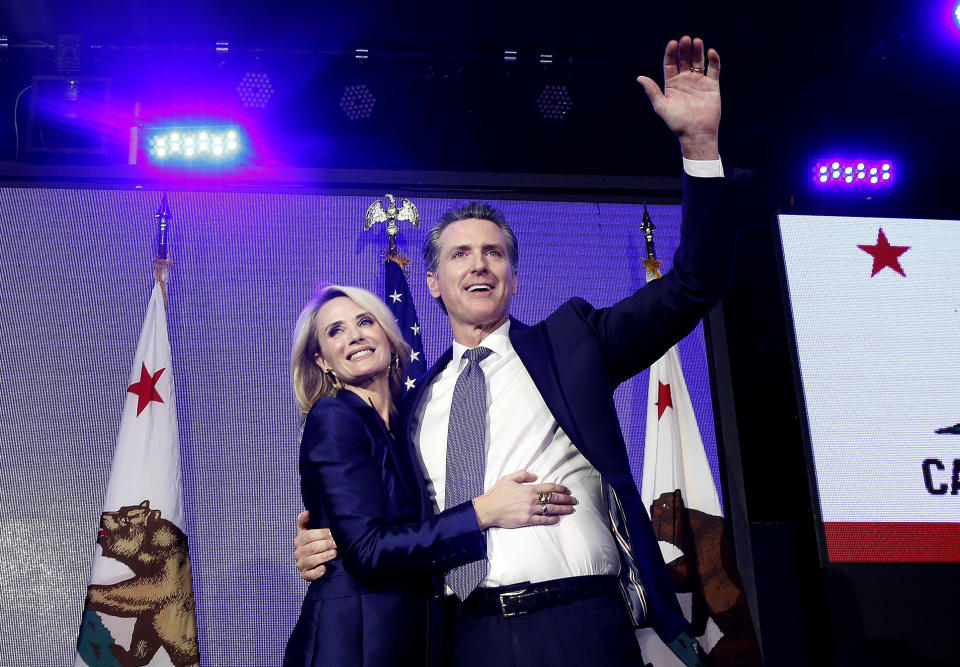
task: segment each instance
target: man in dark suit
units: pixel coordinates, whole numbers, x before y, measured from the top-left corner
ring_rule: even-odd
[[[511,299],[517,288],[519,260],[515,235],[497,210],[477,202],[447,213],[429,233],[425,248],[428,287],[450,319],[454,344],[405,400],[408,436],[421,466],[434,509],[443,509],[447,488],[447,440],[455,383],[468,363],[465,352],[478,347],[490,350],[479,363],[486,386],[486,484],[520,468],[539,475],[541,480],[565,484],[580,501],[577,512],[555,526],[487,532],[487,559],[472,594],[448,595],[444,617],[446,659],[456,665],[642,665],[631,627],[649,624],[686,664],[699,664],[696,645],[689,636],[655,537],[631,475],[612,394],[620,383],[644,369],[687,333],[720,298],[731,280],[738,206],[737,183],[723,176],[718,150],[720,60],[714,49],[705,53],[702,40],[686,38],[668,43],[664,57],[665,93],[649,78],[638,77],[656,111],[680,140],[684,161],[684,209],[681,243],[670,272],[610,308],[596,309],[581,299],[571,299],[542,322],[528,327],[508,317]],[[309,532],[298,537],[297,564],[306,577],[333,545]],[[543,513],[551,513],[550,498],[543,498]]]

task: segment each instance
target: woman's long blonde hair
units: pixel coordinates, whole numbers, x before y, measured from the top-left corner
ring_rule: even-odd
[[[302,417],[305,417],[316,400],[324,396],[333,396],[337,391],[330,377],[316,364],[315,357],[320,351],[316,315],[320,308],[332,299],[343,296],[350,299],[376,319],[392,344],[395,359],[390,367],[390,386],[392,397],[395,402],[404,391],[404,376],[410,353],[410,347],[404,340],[394,317],[384,302],[372,293],[361,288],[336,285],[321,286],[299,314],[294,330],[290,364],[292,381],[296,402]]]

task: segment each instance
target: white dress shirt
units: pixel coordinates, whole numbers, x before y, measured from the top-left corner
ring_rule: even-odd
[[[619,552],[610,531],[606,506],[602,498],[600,475],[559,427],[513,347],[508,335],[510,324],[509,320],[480,343],[494,352],[479,364],[484,373],[487,395],[485,491],[493,487],[503,476],[523,469],[538,476],[535,483],[550,482],[566,485],[579,502],[574,513],[563,517],[557,525],[511,529],[491,528],[486,531],[489,571],[480,586],[487,587],[596,574],[617,574],[619,570]],[[444,507],[447,435],[450,410],[455,382],[467,361],[462,357],[468,348],[454,341],[452,360],[428,387],[410,427],[435,510]]]
[[[721,160],[720,159],[712,160],[693,160],[683,157],[682,160],[684,170],[688,175],[698,177],[723,177],[724,173]]]

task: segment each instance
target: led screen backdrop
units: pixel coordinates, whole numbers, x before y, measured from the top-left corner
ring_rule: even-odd
[[[779,223],[827,557],[833,562],[960,561],[960,323],[960,274],[955,257],[960,243],[959,221],[824,217],[781,215]]]
[[[184,472],[186,529],[190,542],[202,664],[229,666],[278,665],[306,587],[295,570],[291,549],[299,501],[296,413],[288,378],[289,342],[294,319],[318,281],[354,284],[382,293],[383,229],[361,233],[364,212],[374,197],[295,194],[170,192],[172,268],[169,319]],[[0,295],[0,404],[2,552],[0,662],[70,666],[127,382],[153,279],[152,261],[159,191],[31,188],[0,188],[0,262],[4,278]],[[500,203],[520,238],[520,277],[514,312],[521,320],[536,321],[574,294],[603,305],[626,295],[643,284],[641,209],[634,205],[505,201]],[[403,229],[399,246],[414,257],[410,280],[424,333],[426,357],[435,360],[450,341],[447,321],[426,291],[419,251],[427,227]],[[716,449],[702,335],[699,329],[680,346],[687,380],[715,475]],[[647,388],[644,375],[619,389],[618,400],[635,474],[639,480]],[[677,240],[680,206],[651,206],[660,254],[668,264]],[[456,202],[447,198],[413,198],[427,224]]]

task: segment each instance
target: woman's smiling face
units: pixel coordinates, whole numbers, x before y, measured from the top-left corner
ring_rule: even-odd
[[[316,320],[320,351],[315,357],[316,363],[325,371],[332,370],[344,386],[361,386],[381,375],[388,375],[393,353],[389,339],[377,319],[345,295],[330,300],[317,311]]]

